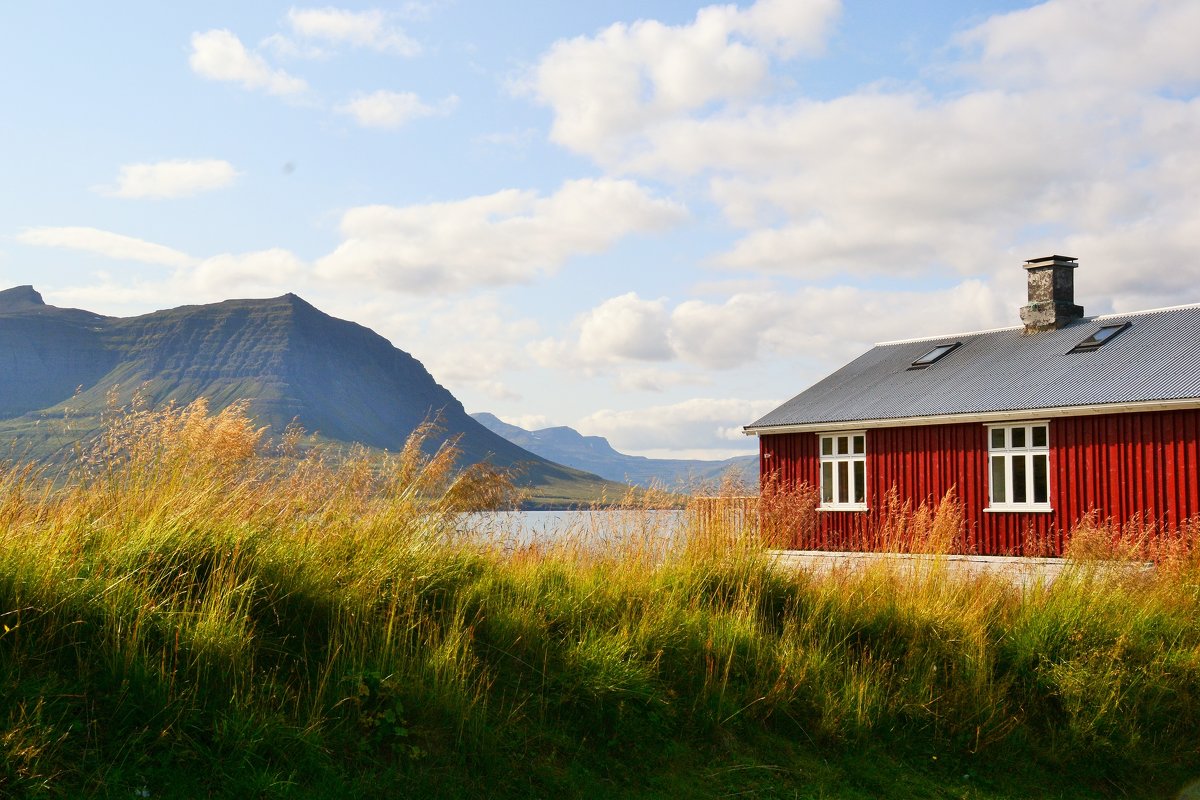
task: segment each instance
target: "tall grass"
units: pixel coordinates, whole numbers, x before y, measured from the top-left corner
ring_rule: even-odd
[[[603,545],[570,536],[555,546],[511,549],[462,528],[463,512],[510,502],[511,484],[487,469],[456,472],[452,447],[428,455],[419,432],[402,453],[382,460],[363,452],[336,457],[298,450],[295,431],[271,444],[238,405],[215,414],[199,403],[184,408],[138,409],[110,416],[105,434],[63,480],[15,463],[0,470],[0,794],[163,793],[285,796],[318,786],[369,795],[404,786],[514,796],[551,793],[586,775],[624,785],[669,759],[672,747],[718,748],[732,740],[774,735],[826,754],[871,745],[968,760],[998,771],[1015,762],[1088,775],[1126,789],[1200,767],[1200,567],[1182,539],[1156,573],[1131,576],[1092,569],[1086,560],[1051,584],[1021,589],[999,578],[955,579],[935,562],[915,574],[886,568],[822,575],[778,570],[752,530],[686,537],[667,552],[649,514]],[[953,530],[951,503],[944,518],[908,514],[905,541]]]

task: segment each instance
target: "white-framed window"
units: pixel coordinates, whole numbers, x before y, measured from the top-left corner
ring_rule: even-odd
[[[821,509],[842,510],[866,510],[866,435],[863,430],[828,434],[821,434],[819,438]]]
[[[1049,423],[1044,421],[988,426],[988,469],[990,497],[989,511],[1050,511]]]

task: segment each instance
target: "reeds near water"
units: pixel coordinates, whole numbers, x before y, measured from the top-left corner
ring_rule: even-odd
[[[334,792],[382,795],[392,789],[523,797],[533,785],[543,795],[598,778],[633,791],[681,748],[711,752],[771,737],[823,755],[879,746],[919,759],[932,754],[1002,771],[1009,765],[1084,776],[1116,792],[1200,773],[1200,577],[1194,527],[1155,554],[1161,566],[1150,575],[1125,576],[1094,567],[1130,537],[1111,524],[1087,521],[1074,567],[1052,584],[1023,590],[997,578],[954,579],[934,561],[917,573],[886,568],[818,575],[775,569],[756,529],[697,532],[666,552],[652,515],[628,515],[624,536],[597,544],[569,534],[555,545],[511,550],[462,529],[462,511],[504,506],[515,496],[505,476],[483,468],[456,473],[452,448],[427,455],[418,433],[403,452],[384,460],[364,452],[334,457],[299,450],[295,432],[272,444],[237,405],[213,415],[201,402],[185,408],[117,412],[69,474],[52,480],[32,466],[7,465],[0,477],[0,795],[334,796]],[[953,527],[953,502],[901,519],[904,541],[939,543]]]

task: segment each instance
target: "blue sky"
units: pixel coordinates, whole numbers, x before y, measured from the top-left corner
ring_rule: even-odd
[[[436,2],[323,5],[236,2],[95,4],[15,0],[0,10],[0,285],[34,284],[51,303],[124,316],[182,304],[295,292],[332,314],[370,326],[416,357],[467,406],[530,427],[562,423],[608,437],[621,450],[649,455],[718,457],[754,450],[739,428],[878,341],[1016,324],[1027,258],[1057,253],[1078,257],[1077,300],[1092,314],[1200,301],[1200,59],[1195,57],[1200,5],[1193,0],[895,3],[775,0],[719,6],[679,2],[524,4]]]

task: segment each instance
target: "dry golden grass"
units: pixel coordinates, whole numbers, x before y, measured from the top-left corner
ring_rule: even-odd
[[[43,788],[69,797],[112,784],[128,797],[150,776],[156,789],[187,778],[177,795],[204,796],[214,785],[283,796],[278,786],[313,770],[366,775],[383,764],[410,775],[456,776],[461,785],[487,790],[535,762],[569,773],[579,741],[596,742],[630,774],[676,745],[708,753],[739,736],[746,747],[766,735],[832,752],[887,746],[1069,769],[1133,787],[1142,772],[1200,765],[1200,572],[1196,524],[1168,541],[1140,522],[1118,529],[1093,522],[1078,535],[1079,554],[1152,553],[1162,568],[1132,584],[1086,568],[1029,591],[986,577],[957,580],[935,566],[916,575],[883,567],[855,574],[780,572],[765,551],[779,531],[814,524],[814,493],[766,490],[759,515],[740,513],[701,528],[694,507],[682,532],[669,528],[654,492],[633,494],[588,525],[517,549],[464,523],[464,513],[511,503],[511,483],[485,468],[456,469],[453,447],[428,452],[426,427],[397,456],[304,449],[296,428],[272,443],[236,404],[215,414],[203,405],[113,411],[104,434],[63,477],[15,464],[0,468],[0,733],[0,794]],[[864,543],[915,552],[946,552],[962,533],[962,509],[949,497],[915,509],[893,502]]]

